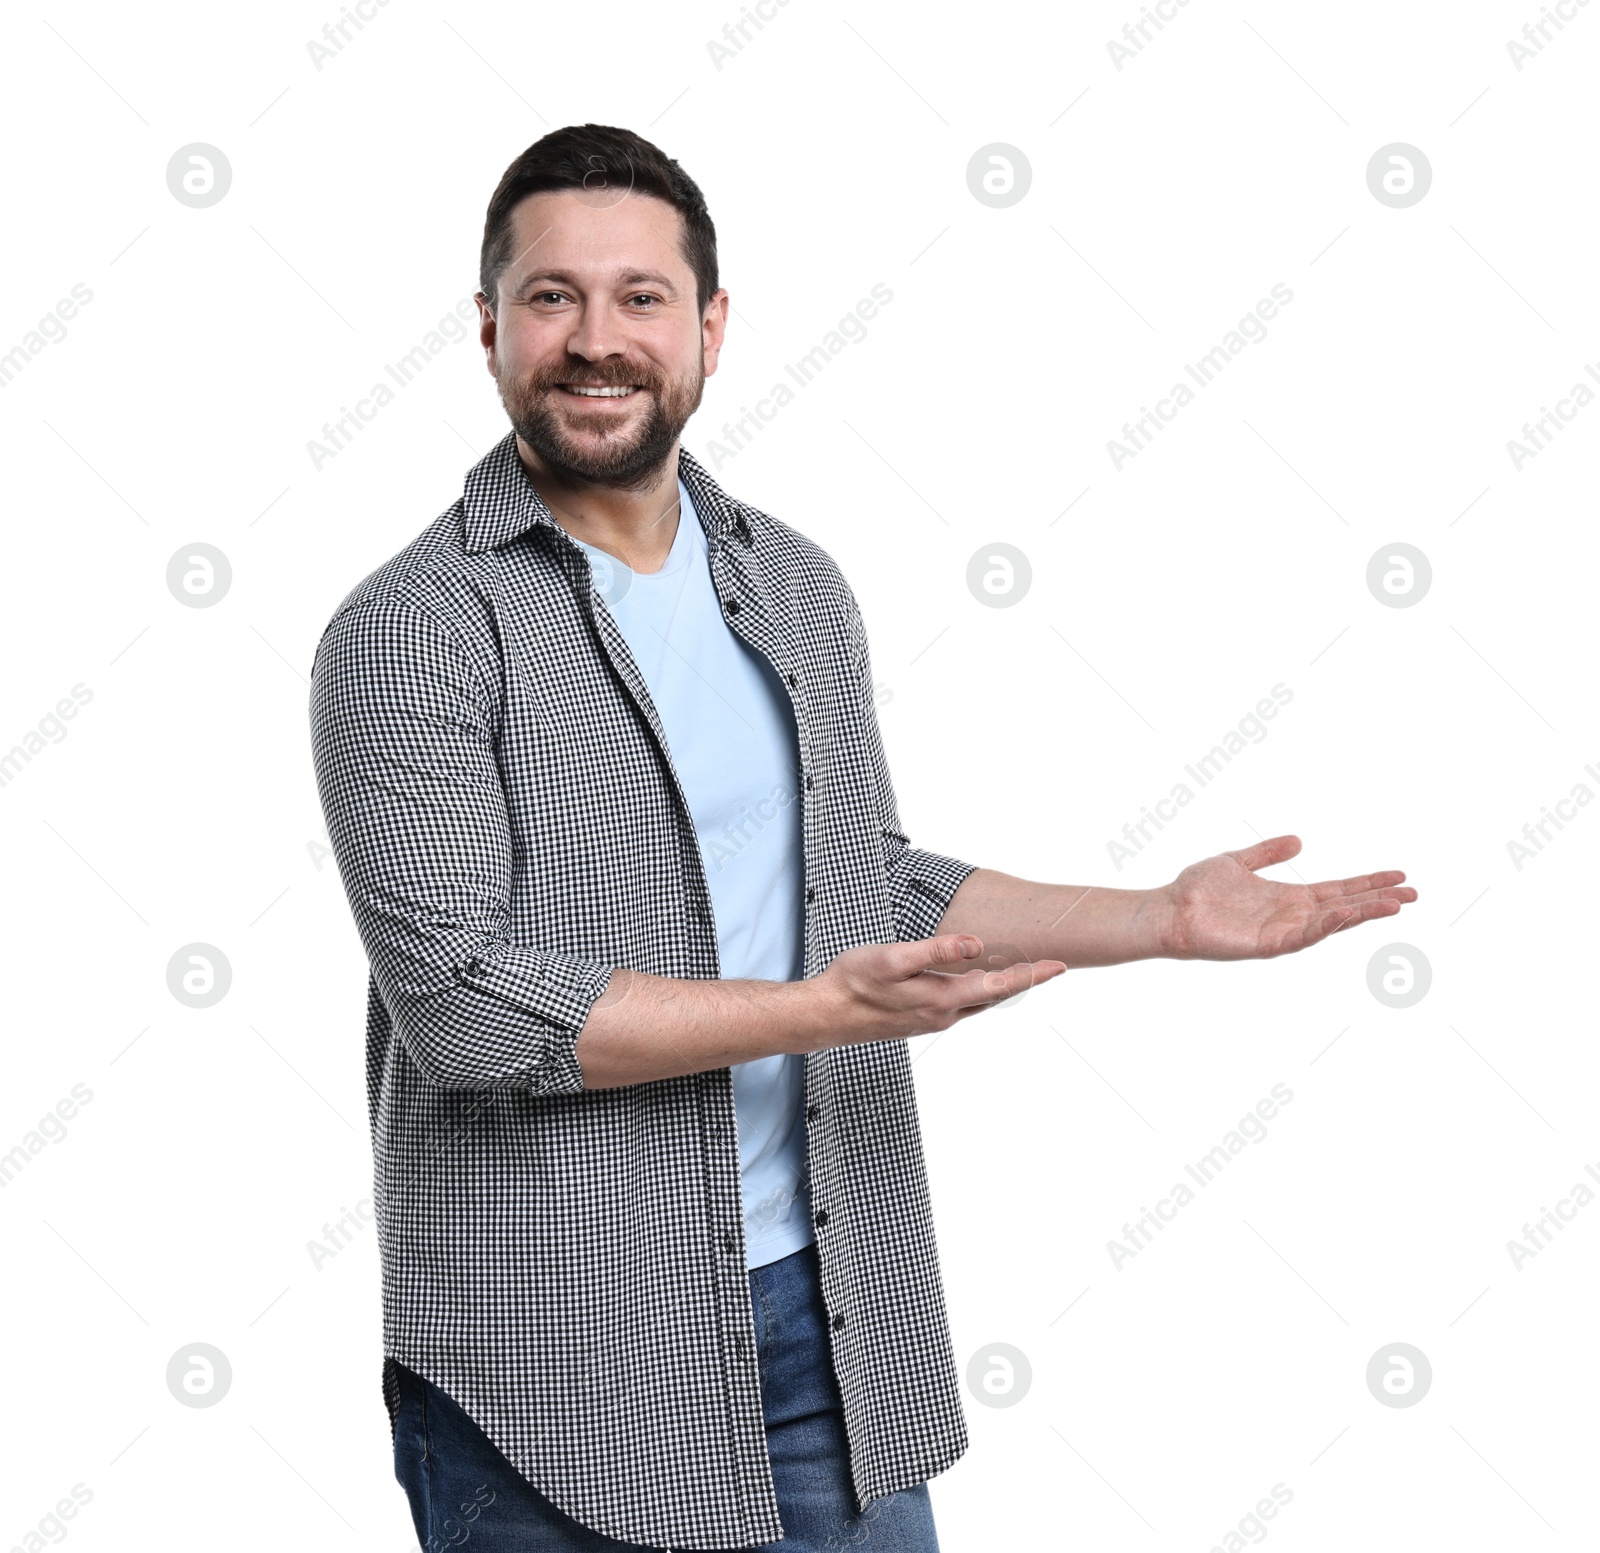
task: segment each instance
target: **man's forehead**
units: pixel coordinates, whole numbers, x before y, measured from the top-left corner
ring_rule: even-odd
[[[655,197],[633,193],[562,190],[528,195],[513,211],[513,231],[517,244],[507,279],[559,271],[566,275],[582,274],[596,280],[668,278],[688,270],[680,249],[680,215],[673,206]]]
[[[676,235],[680,213],[669,203],[652,195],[632,189],[598,188],[542,191],[525,196],[513,210],[513,223],[521,227],[535,225],[592,230],[624,227],[657,230],[670,238]]]

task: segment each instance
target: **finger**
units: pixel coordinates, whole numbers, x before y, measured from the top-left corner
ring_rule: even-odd
[[[1032,962],[1019,962],[1001,970],[974,970],[959,977],[952,977],[951,994],[958,1009],[972,1011],[990,1006],[1052,979],[1066,970],[1065,964],[1058,961],[1043,960]]]
[[[1341,926],[1346,927],[1366,921],[1392,916],[1400,912],[1403,902],[1392,899],[1375,898],[1347,903],[1350,907],[1350,915]]]
[[[1415,901],[1418,897],[1418,893],[1414,886],[1389,886],[1346,897],[1354,901],[1365,901],[1371,899],[1389,899],[1404,903]]]
[[[1316,899],[1321,900],[1343,896],[1357,895],[1371,890],[1401,884],[1406,877],[1404,871],[1392,870],[1364,876],[1358,876],[1340,881],[1323,881],[1310,886]]]
[[[1416,888],[1407,886],[1398,886],[1372,890],[1362,893],[1343,896],[1318,903],[1331,908],[1337,906],[1364,905],[1373,901],[1393,901],[1399,904],[1409,904],[1418,898]]]
[[[1027,989],[1027,985],[1037,985],[1064,972],[1067,968],[1061,961],[1031,962],[1034,975],[1031,983],[1023,982],[1012,974],[1027,967],[1027,962],[1020,962],[1003,971],[970,973],[984,977],[1006,977],[1017,983],[998,995],[991,988],[983,1001],[963,1003],[952,1010],[947,1008],[946,1012],[952,1014],[954,1021],[960,1021],[991,1008]]]
[[[1291,859],[1301,851],[1301,842],[1297,836],[1289,834],[1263,840],[1245,848],[1232,851],[1225,854],[1238,860],[1245,868],[1254,871]]]
[[[1401,903],[1393,900],[1373,899],[1363,902],[1342,904],[1314,923],[1308,923],[1302,935],[1301,948],[1306,947],[1336,932],[1365,921],[1395,915],[1401,908]]]

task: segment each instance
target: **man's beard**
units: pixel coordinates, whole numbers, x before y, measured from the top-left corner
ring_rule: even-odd
[[[684,425],[700,404],[706,379],[702,359],[693,378],[666,380],[650,364],[596,363],[570,358],[565,362],[539,369],[525,379],[496,378],[501,400],[515,432],[551,471],[567,479],[622,489],[644,489],[657,483]],[[598,442],[572,436],[563,425],[565,405],[556,401],[563,380],[593,386],[638,385],[649,394],[644,410],[628,428],[607,428]],[[584,401],[567,397],[565,401],[581,407]],[[595,411],[593,420],[610,412]]]

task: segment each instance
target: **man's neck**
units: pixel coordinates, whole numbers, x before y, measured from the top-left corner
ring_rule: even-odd
[[[633,571],[646,574],[659,571],[665,563],[676,537],[680,505],[678,487],[678,447],[675,442],[655,481],[641,488],[621,488],[573,479],[547,466],[518,436],[517,451],[527,476],[558,522],[570,535],[619,559]]]

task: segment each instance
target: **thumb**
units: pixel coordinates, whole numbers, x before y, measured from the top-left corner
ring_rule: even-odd
[[[906,947],[913,952],[907,958],[907,975],[914,975],[929,970],[947,970],[963,971],[969,968],[969,962],[978,958],[982,952],[982,940],[974,934],[955,933],[934,936]]]
[[[1295,857],[1302,849],[1300,840],[1296,835],[1288,834],[1267,839],[1228,853],[1247,869],[1254,872]]]

